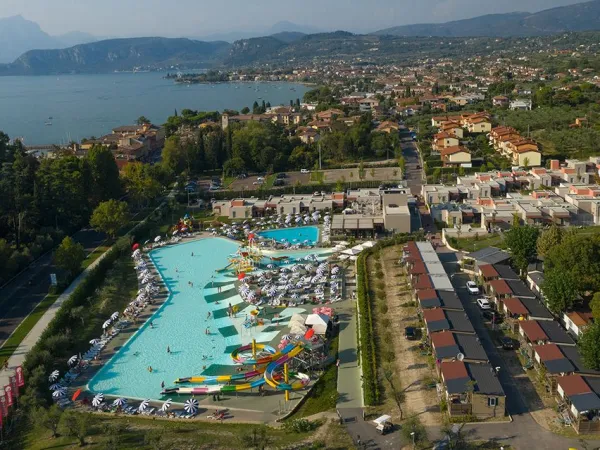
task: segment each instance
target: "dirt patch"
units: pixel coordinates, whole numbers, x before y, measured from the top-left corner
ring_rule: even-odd
[[[401,170],[397,167],[379,167],[377,168],[365,167],[364,181],[380,181],[389,182],[401,180]],[[324,170],[324,183],[335,183],[339,180],[342,180],[347,183],[360,180],[358,167],[355,168]]]
[[[431,368],[427,357],[420,354],[418,350],[418,341],[409,341],[404,338],[404,328],[415,323],[417,319],[416,306],[405,306],[411,299],[403,269],[398,263],[400,246],[386,248],[381,251],[379,260],[382,265],[384,277],[387,306],[387,313],[378,315],[384,317],[390,321],[389,325],[393,331],[392,336],[392,342],[387,342],[383,345],[391,345],[395,354],[394,366],[401,384],[400,388],[403,393],[402,405],[405,417],[411,414],[418,414],[422,424],[426,426],[436,426],[441,424],[442,419],[435,389],[427,387],[436,377],[435,371]]]

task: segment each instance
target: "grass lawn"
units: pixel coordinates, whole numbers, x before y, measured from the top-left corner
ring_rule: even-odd
[[[476,240],[472,238],[450,239],[450,245],[458,250],[464,250],[470,252],[474,252],[486,247],[492,246],[502,248],[504,247],[504,239],[502,234],[494,233],[490,233],[480,237]]]
[[[338,369],[335,364],[330,364],[316,383],[304,402],[300,407],[288,420],[296,419],[309,416],[321,412],[334,410],[336,406],[337,396],[337,381]],[[337,353],[339,338],[337,337],[332,340],[331,345],[330,354],[336,355]]]
[[[269,189],[273,188],[273,184],[276,179],[276,174],[272,174],[265,177],[265,181],[263,185],[262,184],[263,189]]]
[[[90,253],[83,262],[82,265],[82,269],[84,270],[103,254],[105,252],[110,249],[110,245],[106,245],[109,243],[106,241]]]
[[[318,183],[323,183],[324,181],[324,172],[322,171],[318,171],[314,170],[316,171],[311,171],[310,176],[310,178],[311,182]]]
[[[249,447],[250,435],[255,428],[261,428],[256,425],[226,423],[215,423],[175,420],[164,420],[126,416],[122,417],[95,414],[90,416],[90,426],[89,435],[86,439],[90,448],[117,448],[121,450],[134,450],[160,448],[169,449],[220,449],[243,448],[261,448],[259,444]],[[30,450],[69,448],[79,447],[77,440],[69,436],[61,436],[53,440],[49,431],[31,426],[24,435],[20,447]],[[269,441],[268,448],[277,448],[292,445],[308,438],[312,433],[291,433],[281,428],[266,428]],[[158,435],[159,442],[147,443],[146,438],[149,434]],[[115,436],[117,441],[114,447],[108,447],[109,440]],[[117,429],[119,433],[109,432]]]

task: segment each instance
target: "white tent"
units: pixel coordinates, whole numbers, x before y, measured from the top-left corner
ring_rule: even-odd
[[[322,314],[310,314],[306,319],[305,325],[310,325],[316,334],[323,335],[326,333],[328,325],[330,320],[329,316]]]
[[[362,250],[362,248],[360,249],[355,248],[357,247],[352,247],[354,248],[347,249],[342,252],[342,254],[350,255],[350,256],[359,254]]]
[[[368,241],[361,244],[363,248],[370,248],[374,246],[376,244],[372,241]]]

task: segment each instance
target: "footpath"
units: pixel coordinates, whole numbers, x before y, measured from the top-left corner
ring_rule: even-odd
[[[9,384],[9,376],[14,375],[14,370],[17,366],[22,365],[27,354],[36,343],[52,319],[53,319],[65,300],[67,300],[73,292],[88,275],[91,270],[106,256],[106,252],[99,257],[78,276],[65,290],[39,320],[16,349],[8,361],[9,369],[0,371],[0,387]]]

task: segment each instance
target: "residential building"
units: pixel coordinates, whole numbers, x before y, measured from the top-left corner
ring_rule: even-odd
[[[505,96],[496,96],[492,98],[492,102],[493,106],[498,107],[503,107],[508,106],[509,102],[509,98]]]
[[[469,150],[463,146],[457,145],[455,146],[447,147],[440,150],[441,158],[444,166],[450,166],[471,165],[471,154]]]
[[[531,110],[532,108],[532,101],[529,99],[516,99],[518,100],[511,101],[508,107],[512,110]]]
[[[443,361],[440,365],[440,369],[449,416],[462,416],[471,415],[479,419],[486,419],[494,417],[503,417],[505,413],[506,395],[497,377],[495,370],[488,364],[466,363],[462,361]]]

